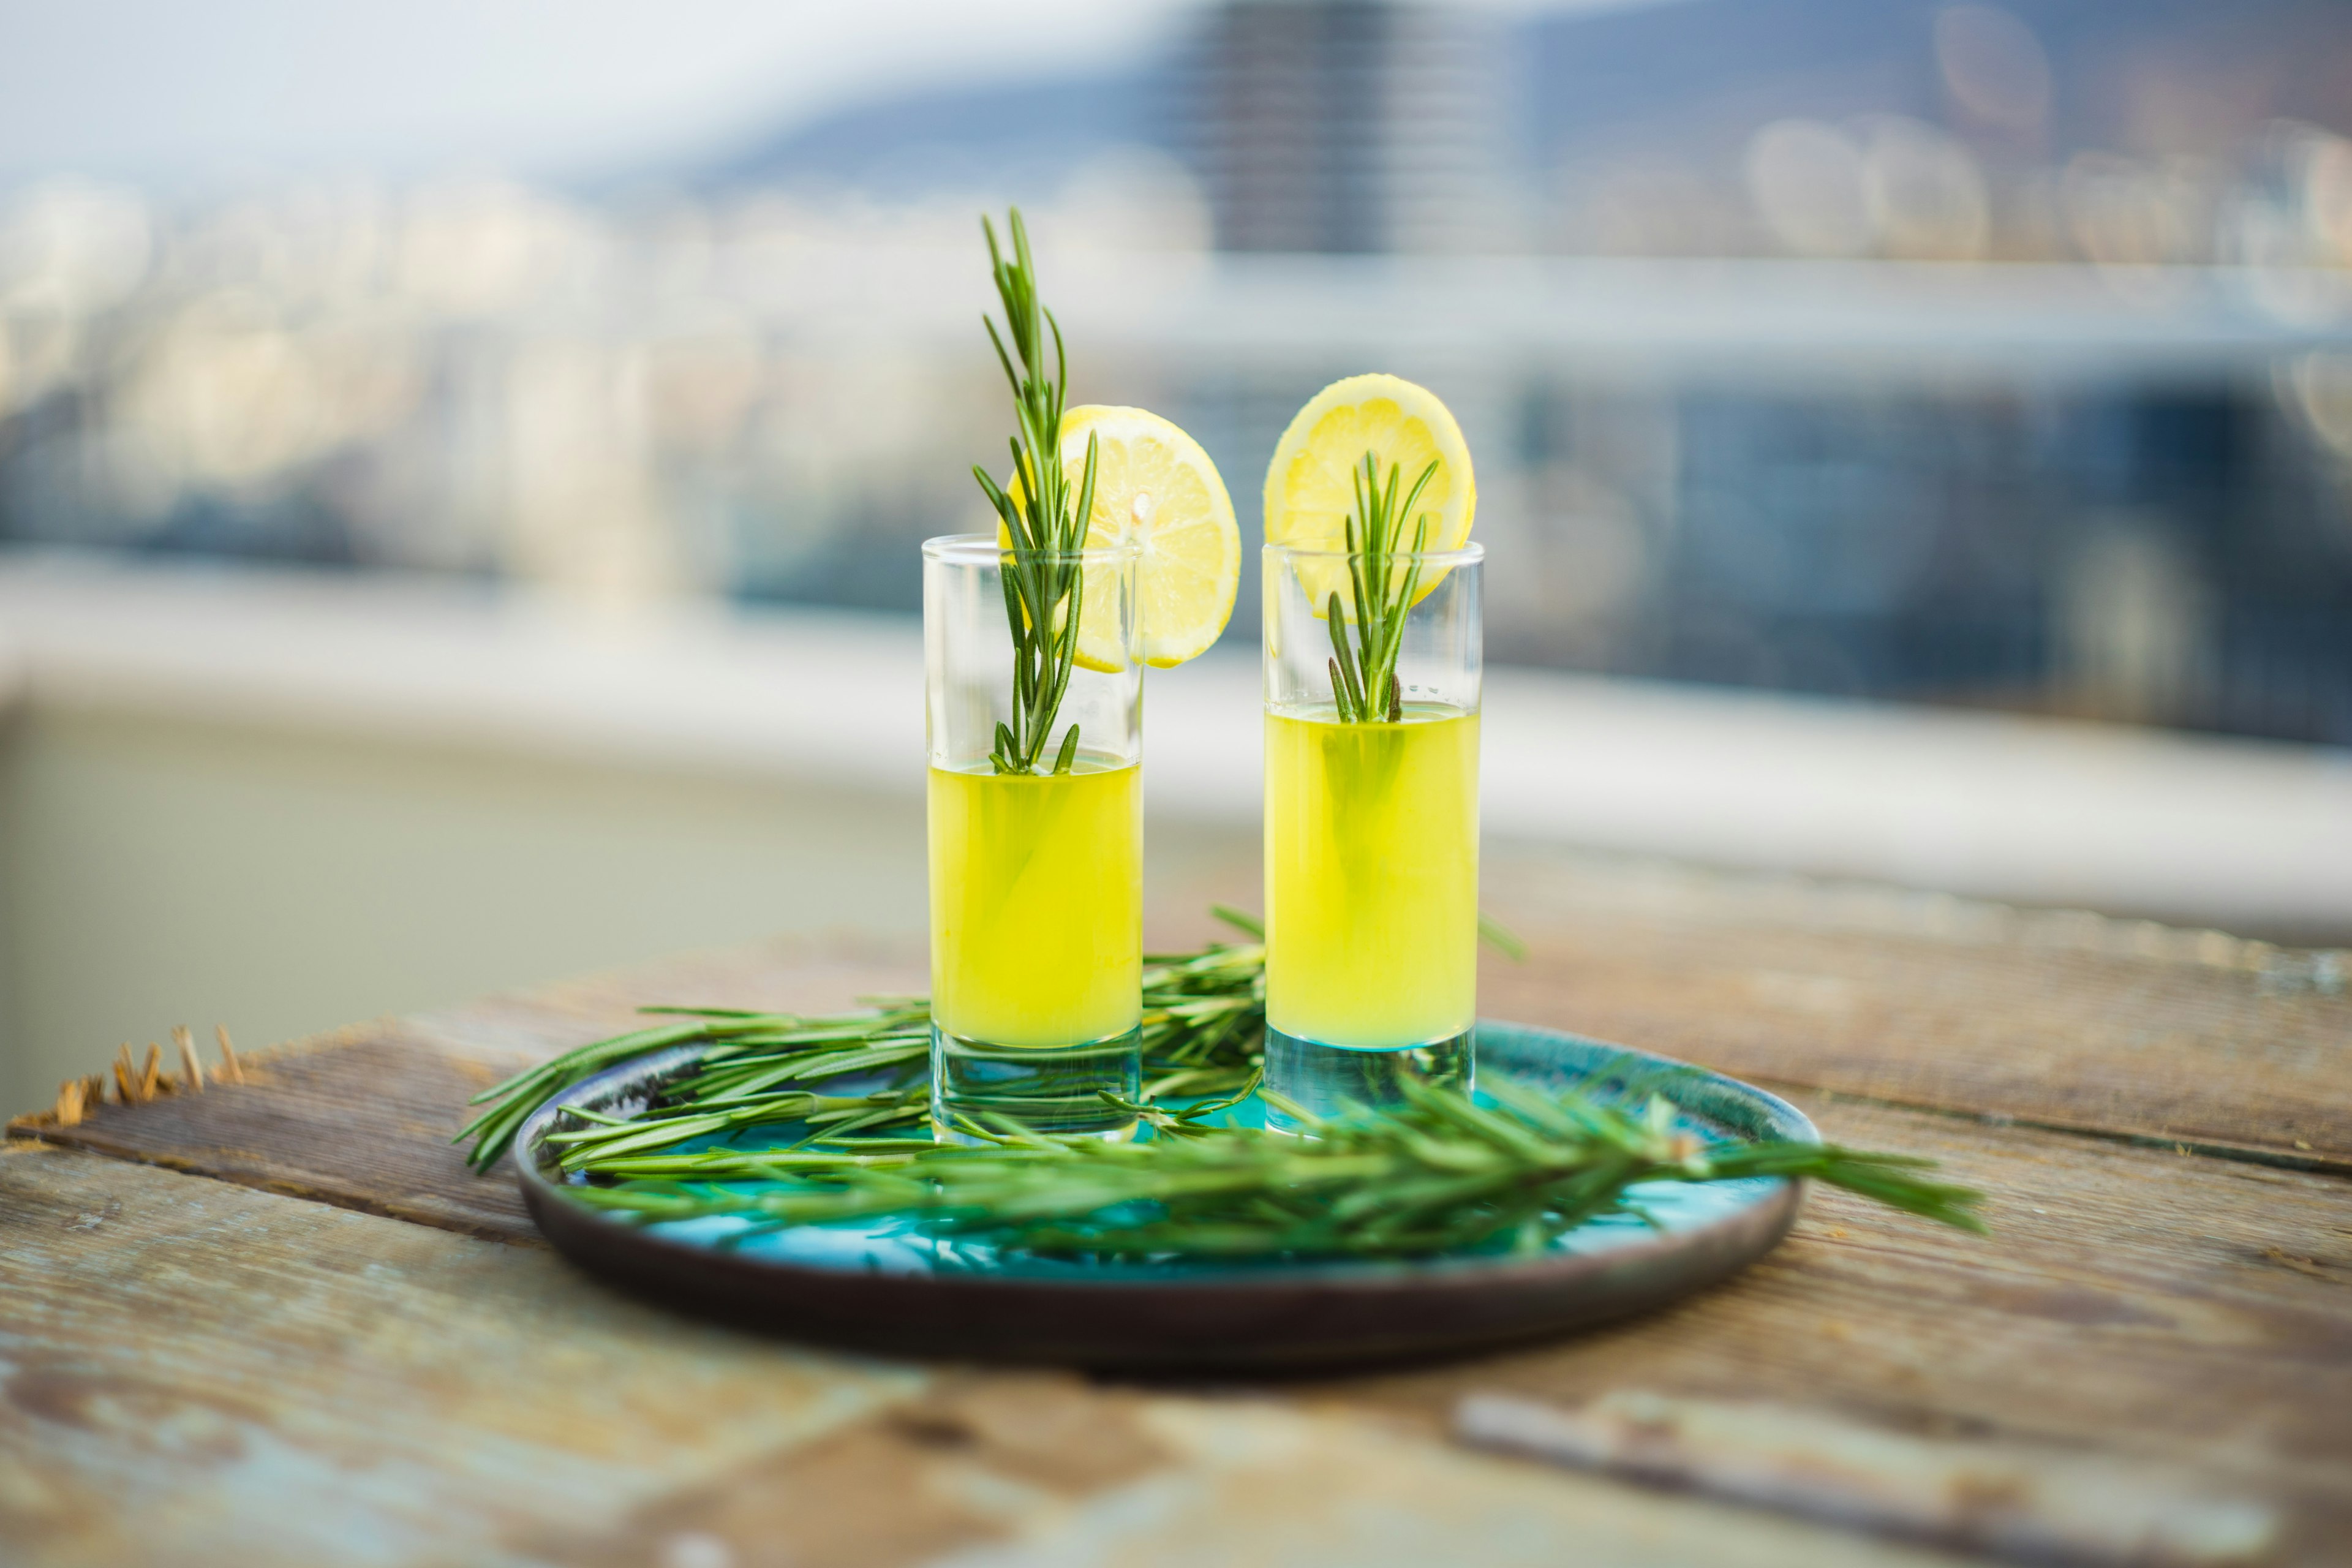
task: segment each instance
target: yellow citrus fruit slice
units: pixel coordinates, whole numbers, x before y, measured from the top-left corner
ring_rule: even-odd
[[[1097,441],[1097,479],[1084,546],[1096,549],[1134,540],[1140,545],[1137,608],[1144,661],[1156,668],[1171,668],[1194,658],[1215,642],[1230,620],[1237,593],[1242,551],[1235,514],[1224,484],[1205,451],[1179,426],[1144,409],[1082,405],[1064,410],[1061,435],[1062,457],[1074,500],[1082,481],[1088,436]],[[1126,666],[1109,582],[1090,577],[1086,584],[1075,658],[1083,668],[1111,672]],[[1011,542],[1000,521],[1000,542]]]
[[[1401,548],[1411,549],[1415,521],[1424,514],[1432,518],[1426,550],[1460,548],[1471,532],[1476,492],[1469,451],[1452,412],[1427,389],[1390,374],[1370,374],[1345,378],[1319,391],[1295,416],[1277,445],[1265,484],[1265,522],[1268,543],[1344,552],[1347,520],[1355,508],[1354,479],[1369,452],[1383,486],[1392,466],[1400,472],[1400,501],[1433,459],[1439,465],[1404,526]],[[1301,565],[1301,580],[1319,605],[1328,588],[1345,588],[1346,572],[1335,562],[1327,568]],[[1418,597],[1434,589],[1442,574],[1427,577]]]

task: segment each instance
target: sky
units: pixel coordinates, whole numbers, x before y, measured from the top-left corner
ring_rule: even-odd
[[[488,169],[553,177],[620,172],[723,153],[861,98],[927,85],[1114,68],[1161,47],[1205,0],[0,0],[0,184],[64,172],[155,185],[237,185],[301,174],[417,174]],[[1444,0],[1492,13],[1651,4],[1651,0]]]
[[[394,175],[489,169],[552,177],[610,174],[714,154],[876,93],[1010,75],[1025,78],[1119,67],[1165,44],[1203,0],[0,0],[0,184],[56,173],[194,187],[359,170]],[[1647,0],[1449,0],[1502,13]]]
[[[152,184],[218,183],[356,168],[394,174],[481,166],[555,175],[708,153],[884,89],[1009,73],[1033,76],[1114,65],[1150,50],[1192,5],[1192,0],[0,0],[0,181],[61,171]]]

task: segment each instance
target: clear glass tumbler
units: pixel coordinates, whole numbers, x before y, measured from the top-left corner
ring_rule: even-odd
[[[1390,555],[1385,593],[1399,610],[1374,641],[1393,648],[1391,668],[1368,669],[1353,589],[1368,582],[1361,556],[1268,545],[1264,553],[1265,830],[1266,897],[1266,1088],[1318,1117],[1394,1104],[1408,1076],[1468,1089],[1473,1085],[1478,861],[1478,769],[1482,655],[1479,547]],[[1296,1130],[1296,1119],[1269,1105],[1268,1125]],[[1335,594],[1340,601],[1339,638],[1330,619]]]
[[[1140,665],[1136,595],[1136,546],[1086,551],[1054,562],[1079,569],[1084,613],[1076,661],[1034,773],[1003,773],[992,761],[1003,727],[1019,725],[1011,554],[990,535],[936,537],[924,544],[933,1126],[940,1138],[960,1139],[963,1122],[1008,1118],[1042,1132],[1120,1135],[1132,1131],[1134,1118],[1106,1104],[1099,1091],[1138,1095],[1141,941]],[[1067,771],[1054,771],[1071,725],[1078,733]]]

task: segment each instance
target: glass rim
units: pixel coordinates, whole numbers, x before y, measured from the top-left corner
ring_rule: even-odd
[[[964,533],[931,537],[924,541],[920,549],[924,559],[954,564],[994,567],[1003,565],[1013,551],[993,533]],[[1141,543],[1130,538],[1117,544],[1089,546],[1075,552],[1044,552],[1044,559],[1050,561],[1112,564],[1140,558]]]
[[[1484,560],[1484,546],[1478,542],[1467,542],[1452,549],[1420,551],[1400,550],[1389,552],[1389,560],[1449,568],[1475,564]],[[1262,545],[1263,555],[1270,559],[1344,562],[1359,557],[1362,552],[1345,550],[1272,543]]]

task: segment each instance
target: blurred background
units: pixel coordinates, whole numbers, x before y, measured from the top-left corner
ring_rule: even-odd
[[[1477,458],[1489,574],[1489,865],[1596,853],[1869,881],[2330,944],[2352,943],[2352,11],[2331,1],[1185,0],[620,4],[0,2],[0,1096],[8,1108],[183,1019],[260,1040],[666,950],[784,931],[921,931],[917,542],[984,521],[969,468],[1001,452],[1007,400],[977,320],[989,301],[976,215],[1022,203],[1072,353],[1074,398],[1152,406],[1193,432],[1222,466],[1254,548],[1264,466],[1290,412],[1329,379],[1375,367],[1425,382],[1458,412]],[[1223,648],[1151,685],[1153,893],[1171,905],[1255,875],[1256,597],[1249,581]]]

